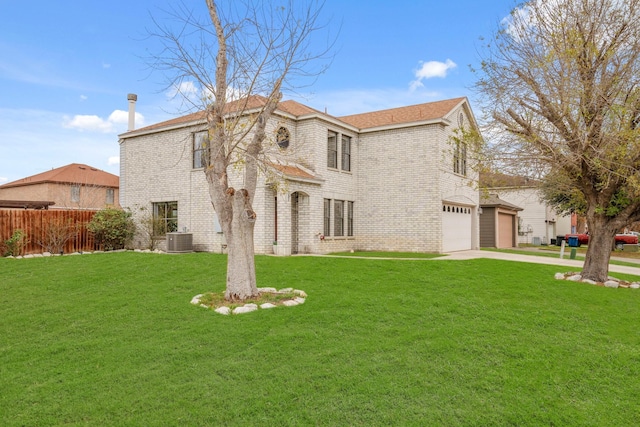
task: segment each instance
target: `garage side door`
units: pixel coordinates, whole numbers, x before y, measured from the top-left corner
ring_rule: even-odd
[[[443,252],[448,252],[466,250],[470,250],[472,245],[472,221],[471,208],[446,204],[443,207]]]
[[[513,222],[514,216],[502,213],[498,213],[498,248],[509,248],[513,247],[513,241],[514,236],[513,231]]]

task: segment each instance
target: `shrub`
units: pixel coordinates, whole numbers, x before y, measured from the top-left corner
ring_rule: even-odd
[[[3,256],[18,256],[23,254],[24,249],[28,242],[27,237],[24,231],[20,229],[16,229],[13,233],[11,237],[3,242],[2,247],[2,252]]]
[[[77,237],[79,233],[79,225],[77,224],[70,218],[65,219],[61,218],[53,218],[42,228],[38,230],[36,243],[40,245],[46,252],[55,253],[62,253],[63,250],[68,241]]]
[[[95,240],[97,244],[102,246],[104,250],[109,250],[122,249],[131,239],[135,233],[135,224],[132,218],[131,212],[114,208],[106,208],[97,212],[93,217],[87,227],[94,235]]]

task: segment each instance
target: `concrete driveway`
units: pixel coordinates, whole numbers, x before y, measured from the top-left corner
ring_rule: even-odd
[[[532,263],[554,265],[570,268],[575,271],[581,270],[584,262],[580,260],[561,259],[559,257],[550,257],[508,253],[490,251],[474,250],[469,251],[451,252],[442,257],[432,259],[435,260],[465,260],[479,258],[497,259],[511,261]],[[610,264],[609,271],[614,272],[640,276],[640,262],[637,267],[616,265]],[[627,262],[635,262],[632,260],[624,260]],[[565,270],[561,270],[558,272],[565,272]]]

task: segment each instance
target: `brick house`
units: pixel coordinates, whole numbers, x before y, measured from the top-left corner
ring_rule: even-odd
[[[84,164],[74,163],[1,185],[0,190],[0,200],[3,206],[22,208],[29,206],[52,209],[66,209],[97,210],[110,206],[119,207],[119,177],[115,175]]]
[[[447,100],[342,117],[335,117],[294,101],[282,101],[267,129],[275,148],[271,171],[262,175],[254,199],[254,209],[257,214],[254,243],[256,253],[323,253],[352,250],[367,250],[425,252],[443,252],[479,248],[477,173],[472,166],[472,156],[464,144],[454,142],[452,138],[457,128],[477,128],[467,98]],[[225,242],[213,210],[200,160],[200,139],[205,125],[202,112],[189,115],[120,134],[120,203],[136,212],[143,208],[166,226],[164,230],[192,233],[193,250],[224,252]],[[242,173],[231,173],[232,186],[241,187]]]

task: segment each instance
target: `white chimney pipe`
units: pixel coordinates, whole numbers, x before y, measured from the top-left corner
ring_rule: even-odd
[[[135,106],[137,99],[137,95],[135,94],[129,94],[128,93],[127,98],[129,102],[128,115],[128,131],[133,131],[135,128]]]

